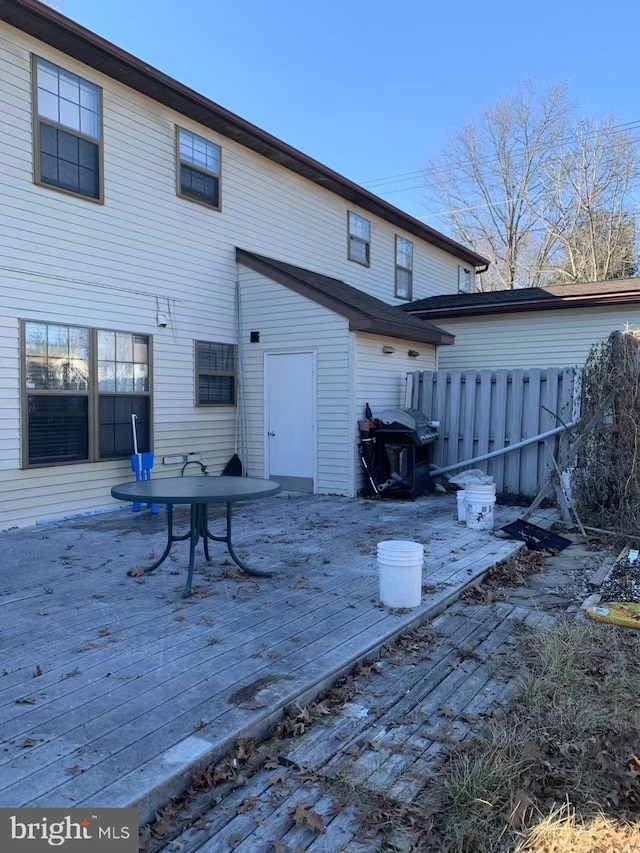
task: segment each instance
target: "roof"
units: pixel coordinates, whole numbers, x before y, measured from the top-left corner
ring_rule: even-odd
[[[0,19],[37,39],[166,106],[258,153],[398,227],[450,253],[473,266],[487,266],[489,262],[481,256],[390,204],[315,160],[180,83],[37,0],[0,0]]]
[[[340,280],[238,248],[235,255],[238,262],[348,319],[350,330],[438,345],[454,343],[454,336],[432,324],[405,314],[400,308],[392,306]]]
[[[640,278],[581,283],[476,293],[435,296],[404,304],[402,310],[424,318],[463,316],[583,307],[640,302]]]

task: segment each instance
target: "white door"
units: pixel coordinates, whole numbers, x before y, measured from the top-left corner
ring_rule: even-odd
[[[266,477],[279,481],[284,489],[314,493],[315,474],[315,397],[315,354],[311,352],[266,353],[265,372],[265,459]]]

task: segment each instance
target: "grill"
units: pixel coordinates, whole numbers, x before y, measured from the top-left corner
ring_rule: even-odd
[[[382,422],[382,426],[378,431],[377,435],[392,433],[403,434],[413,442],[416,446],[421,447],[433,443],[439,435],[432,422],[427,419],[423,412],[417,409],[407,408],[405,409],[389,409],[381,412],[379,418]]]
[[[412,408],[402,409],[383,410],[377,419],[381,425],[371,433],[373,439],[372,452],[377,489],[381,496],[414,499],[433,488],[430,475],[431,449],[439,434],[434,426],[421,411]]]

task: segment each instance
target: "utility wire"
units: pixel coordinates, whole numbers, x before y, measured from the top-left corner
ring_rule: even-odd
[[[377,192],[378,187],[388,184],[401,183],[421,177],[430,173],[451,171],[472,162],[466,159],[436,167],[429,167],[411,172],[402,173],[368,181],[362,182],[362,186]],[[608,136],[626,132],[640,128],[640,119],[623,123],[592,131],[586,136],[595,136],[599,135]],[[550,150],[556,145],[560,145],[573,140],[576,136],[568,136],[552,144],[540,147],[542,152]],[[479,158],[477,162],[488,162],[499,159],[500,155],[494,154]],[[527,150],[527,146],[519,146],[510,153],[520,153]],[[384,194],[388,194],[408,190],[416,187],[409,187],[404,189],[390,190]]]

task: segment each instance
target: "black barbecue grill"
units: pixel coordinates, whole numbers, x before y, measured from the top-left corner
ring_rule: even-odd
[[[383,410],[378,416],[381,425],[373,434],[375,438],[375,464],[378,481],[378,490],[381,495],[387,497],[403,497],[413,499],[433,489],[433,485],[430,477],[431,451],[432,446],[439,436],[438,430],[422,411],[412,408]]]

